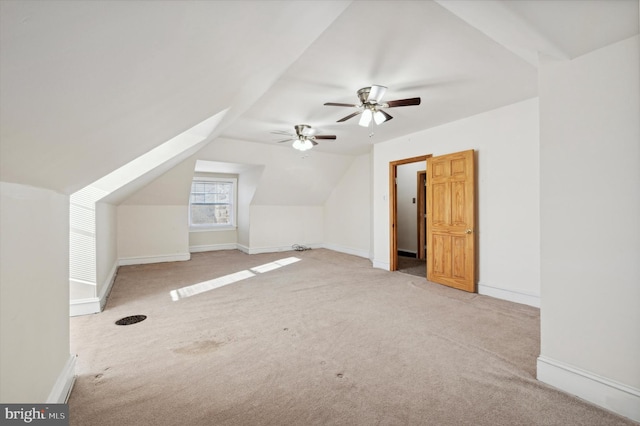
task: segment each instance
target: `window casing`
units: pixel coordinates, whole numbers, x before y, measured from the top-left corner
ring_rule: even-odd
[[[237,179],[231,178],[215,178],[195,177],[192,182],[189,205],[189,225],[191,230],[231,229],[236,227]]]

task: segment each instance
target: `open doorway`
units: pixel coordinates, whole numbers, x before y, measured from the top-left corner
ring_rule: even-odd
[[[403,272],[426,277],[426,189],[425,185],[426,173],[426,161],[429,155],[390,162],[390,237],[391,243],[390,252],[390,270]]]
[[[426,261],[426,257],[427,243],[426,239],[427,227],[427,219],[426,210],[427,194],[426,169],[417,172],[417,218],[416,216],[417,224],[417,259]]]

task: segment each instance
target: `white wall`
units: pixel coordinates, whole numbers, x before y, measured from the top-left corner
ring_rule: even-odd
[[[374,266],[389,269],[389,162],[421,155],[432,154],[436,156],[471,149],[477,150],[477,197],[478,208],[477,225],[479,261],[479,292],[532,305],[539,305],[540,272],[539,237],[539,162],[538,99],[531,99],[394,140],[374,145],[373,174],[373,224]]]
[[[189,248],[190,252],[195,252],[206,251],[235,248],[237,243],[237,229],[233,229],[231,230],[213,230],[191,231],[189,233]]]
[[[637,36],[565,62],[544,61],[540,69],[541,168],[541,272],[542,292],[541,321],[541,354],[538,372],[539,378],[601,405],[640,421],[640,166],[640,133],[639,40]],[[611,396],[609,389],[624,389]]]
[[[118,256],[121,264],[149,263],[166,261],[189,260],[189,248],[188,205],[175,206],[167,205],[123,205],[118,206],[117,220],[118,224]]]
[[[324,246],[331,249],[356,255],[371,259],[371,154],[366,154],[357,157],[336,186],[324,205],[324,232],[323,236]]]
[[[423,161],[413,163],[403,164],[397,167],[397,240],[398,250],[416,254],[418,250],[418,226],[417,222],[418,202],[417,171],[426,170],[426,163]]]
[[[323,206],[250,206],[250,247],[242,247],[242,250],[254,253],[288,250],[295,244],[318,247],[322,244],[323,218]]]
[[[136,192],[118,207],[118,257],[126,263],[144,262],[183,259],[183,238],[187,238],[187,252],[232,247],[235,243],[242,250],[252,253],[291,249],[293,243],[317,247],[323,245],[325,204],[335,187],[354,162],[355,157],[313,152],[304,159],[299,152],[287,147],[267,145],[234,140],[218,139],[187,160]],[[238,226],[236,232],[188,232],[188,227],[181,228],[180,221],[188,212],[188,192],[193,175],[195,159],[234,164],[242,167],[238,174]],[[339,195],[350,209],[332,236],[341,235],[333,241],[337,248],[369,257],[370,245],[370,155],[360,157],[348,180],[342,179],[345,195]],[[184,205],[163,205],[165,200],[182,201]]]
[[[118,267],[117,238],[117,207],[109,203],[98,202],[95,207],[96,219],[96,252],[97,274],[97,281],[96,296],[102,299],[107,295]]]
[[[321,244],[323,229],[323,206],[335,186],[353,161],[354,157],[312,151],[306,158],[302,158],[301,153],[288,147],[217,138],[192,157],[173,168],[122,202],[118,208],[118,257],[126,262],[169,260],[177,255],[177,260],[187,258],[190,246],[195,251],[230,245],[234,237],[229,234],[206,233],[189,235],[186,217],[183,230],[180,220],[188,213],[188,196],[196,160],[230,163],[242,167],[238,174],[238,225],[235,240],[240,248],[249,252],[263,251],[269,249],[279,250],[294,244]],[[283,231],[285,223],[290,228]]]
[[[242,246],[246,247],[250,247],[250,217],[251,215],[250,206],[264,168],[263,166],[256,166],[248,169],[242,172],[239,178],[238,185],[238,211],[237,243]]]
[[[69,351],[69,197],[52,191],[10,183],[0,182],[0,226],[2,233],[0,244],[0,331],[1,338],[0,355],[0,403],[34,403],[57,402],[66,395],[63,383],[70,385],[73,374],[73,359]],[[64,395],[53,395],[57,386]],[[65,377],[64,371],[71,373]]]
[[[325,203],[334,188],[354,160],[353,156],[344,156],[313,151],[304,159],[299,151],[280,145],[270,145],[235,140],[217,139],[201,150],[192,158],[202,160],[247,165],[239,174],[238,183],[238,217],[237,244],[242,250],[252,253],[274,250],[289,249],[292,244],[298,244],[318,246],[323,242],[323,212]]]

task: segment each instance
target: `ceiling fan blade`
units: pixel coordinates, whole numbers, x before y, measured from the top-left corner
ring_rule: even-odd
[[[295,139],[289,138],[287,139],[281,140],[276,142],[276,143],[280,143],[289,142]]]
[[[350,107],[359,107],[359,105],[354,104],[340,103],[328,102],[323,105],[328,106],[333,106]]]
[[[315,146],[319,144],[318,143],[312,140],[309,141]]]
[[[294,135],[290,132],[288,131],[276,130],[278,131],[273,131],[270,133],[280,135],[290,136]]]
[[[316,135],[315,134],[314,139],[321,139],[330,140],[328,139],[334,140],[338,138],[334,135]]]
[[[362,113],[361,109],[337,121],[338,122],[343,122],[358,115]]]
[[[392,107],[409,106],[420,105],[421,99],[422,98],[417,97],[415,98],[411,98],[399,100],[389,101],[384,104],[387,107]]]
[[[387,89],[388,88],[384,86],[372,85],[369,94],[367,98],[367,102],[374,103],[376,103],[380,101],[384,95]]]

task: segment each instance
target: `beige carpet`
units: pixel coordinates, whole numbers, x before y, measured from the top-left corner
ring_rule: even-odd
[[[450,289],[410,275],[373,269],[368,260],[325,250],[253,255],[230,251],[193,254],[192,261],[121,267],[104,313],[71,319],[72,350],[78,354],[78,378],[69,400],[71,425],[543,425],[629,425],[636,424],[535,381],[536,358],[539,353],[539,311],[534,308]],[[232,274],[248,276],[251,268],[294,256],[302,260],[285,265],[271,264],[241,281],[173,301],[170,291]],[[149,316],[144,322],[126,326],[115,326],[114,321],[136,313]]]
[[[426,260],[422,260],[410,257],[402,256],[399,255],[397,259],[397,271],[417,276],[424,278],[426,277]]]

